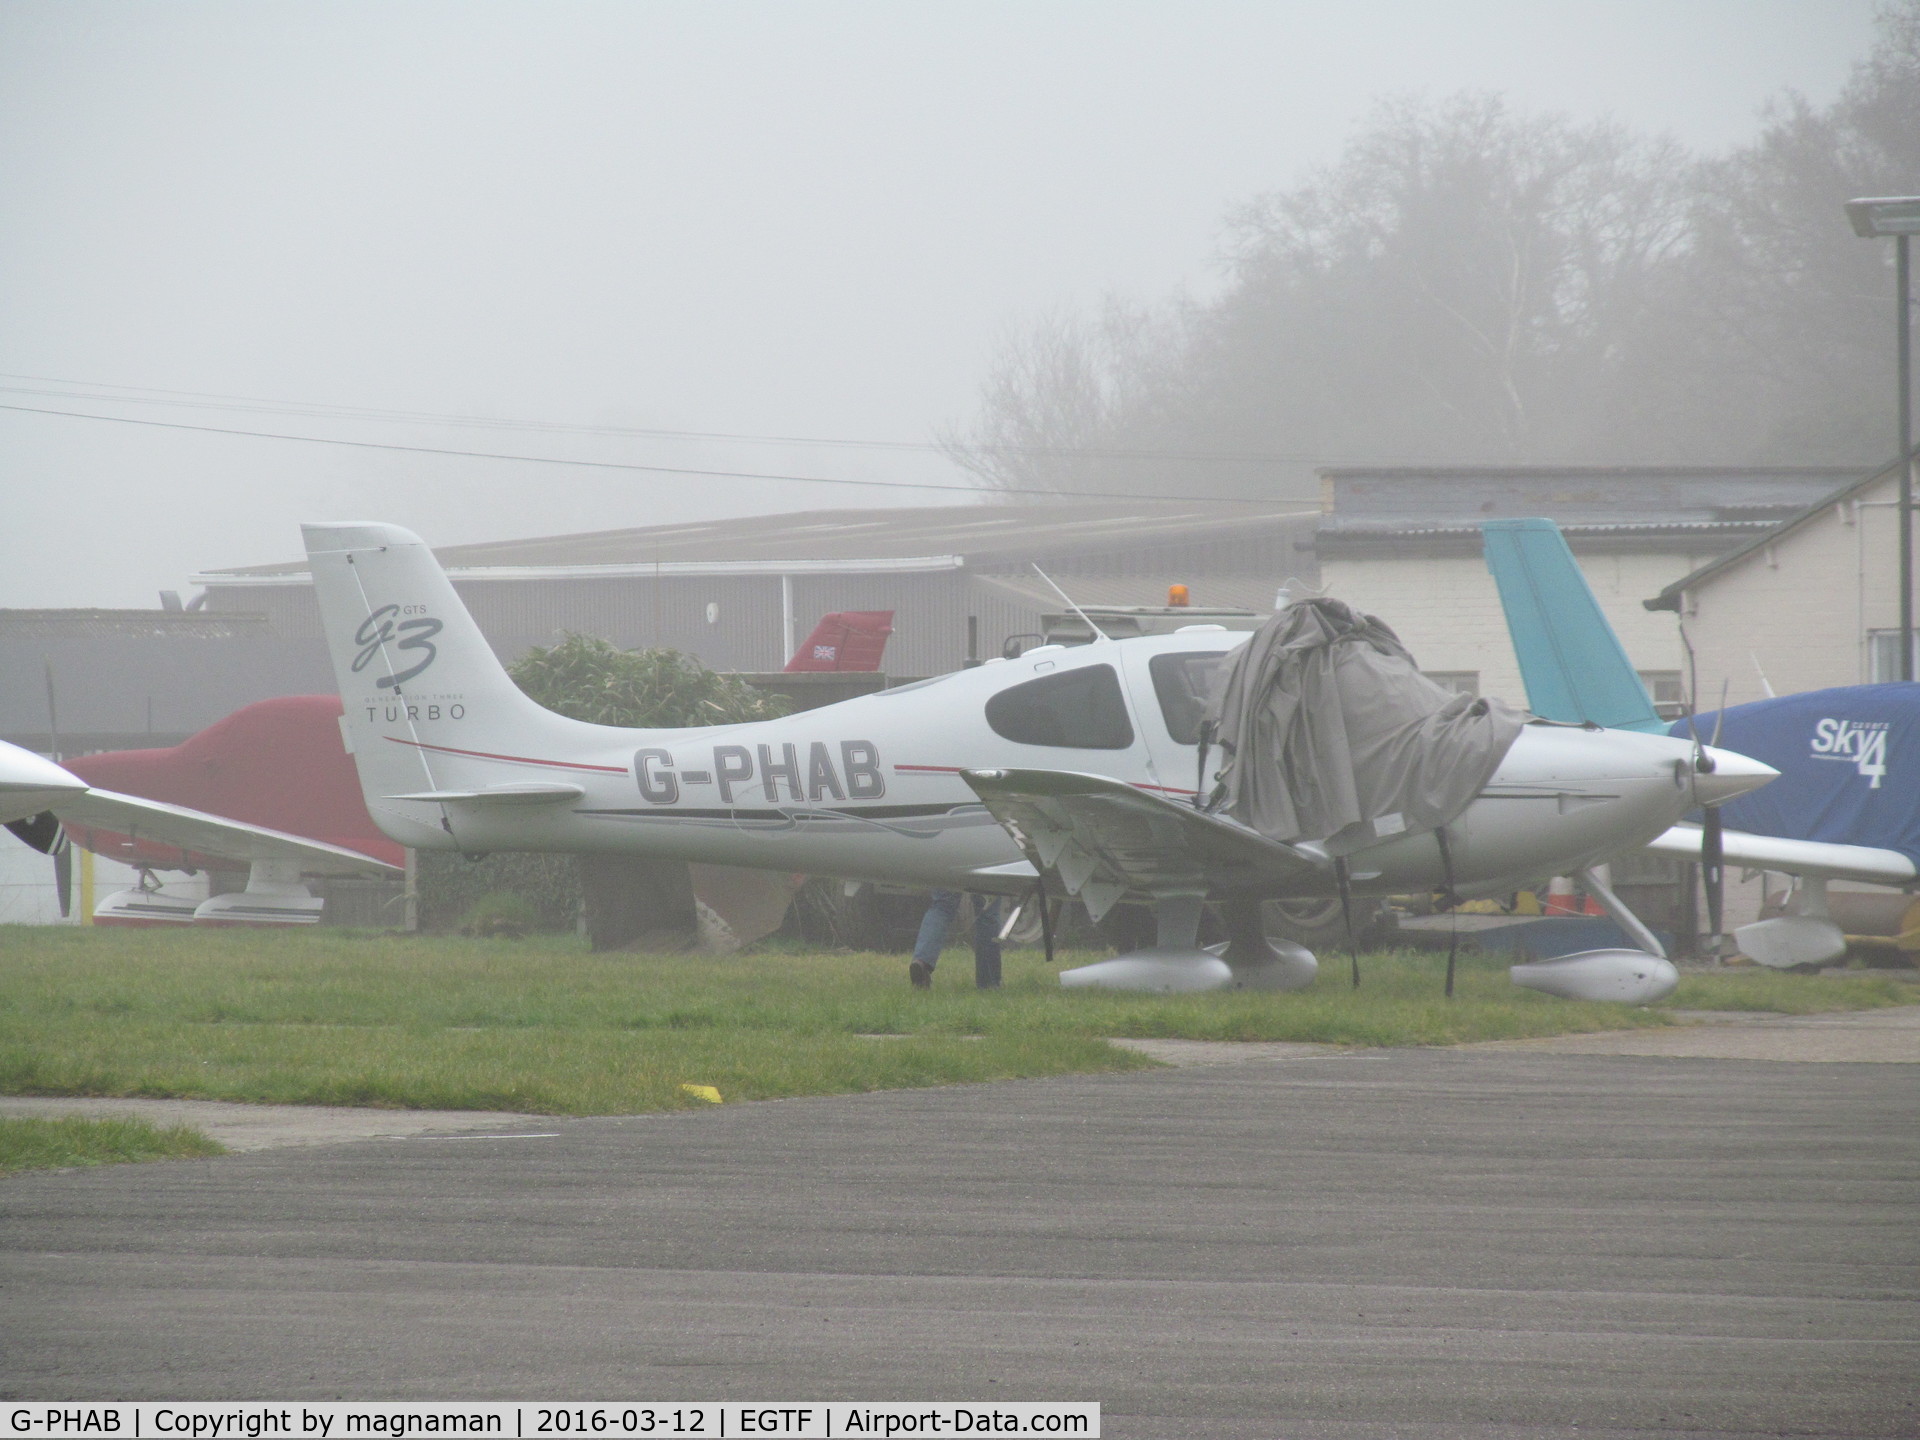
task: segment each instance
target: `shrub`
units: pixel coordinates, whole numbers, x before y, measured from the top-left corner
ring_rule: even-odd
[[[535,908],[523,896],[508,892],[493,892],[483,896],[470,907],[461,923],[460,933],[467,936],[494,938],[523,938],[534,931],[538,922]]]
[[[495,853],[475,862],[455,852],[423,851],[418,853],[417,888],[420,929],[434,933],[446,933],[460,929],[475,906],[489,895],[512,895],[531,908],[530,930],[549,933],[572,933],[581,914],[581,892],[574,856],[518,852]]]

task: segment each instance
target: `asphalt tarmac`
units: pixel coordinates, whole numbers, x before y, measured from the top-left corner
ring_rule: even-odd
[[[0,1184],[0,1392],[27,1398],[1095,1399],[1104,1403],[1106,1435],[1127,1437],[1908,1436],[1919,1434],[1920,1065],[1429,1050],[1271,1056],[1240,1064],[710,1108],[667,1116],[544,1122],[536,1138],[523,1126],[14,1177]]]

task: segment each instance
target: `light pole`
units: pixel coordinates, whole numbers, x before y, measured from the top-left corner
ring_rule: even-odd
[[[1911,375],[1911,335],[1909,287],[1909,237],[1920,232],[1920,196],[1860,198],[1846,202],[1845,208],[1857,235],[1867,238],[1894,237],[1896,244],[1896,337],[1900,482],[1899,489],[1900,618],[1900,679],[1914,680],[1913,557],[1913,493]]]

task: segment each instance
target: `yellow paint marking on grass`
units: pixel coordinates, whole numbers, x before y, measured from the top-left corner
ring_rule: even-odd
[[[717,1104],[724,1103],[719,1090],[712,1086],[688,1083],[684,1083],[679,1086],[681,1091],[695,1098]]]

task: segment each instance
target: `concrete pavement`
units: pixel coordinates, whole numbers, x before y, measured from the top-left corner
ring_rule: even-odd
[[[1524,1050],[1539,1053],[1628,1055],[1757,1060],[1796,1063],[1869,1063],[1920,1064],[1920,1006],[1799,1016],[1691,1011],[1684,1026],[1476,1043],[1458,1048],[1465,1050]]]
[[[210,1101],[126,1098],[0,1096],[0,1118],[133,1118],[161,1127],[184,1125],[196,1128],[235,1152],[436,1134],[454,1135],[477,1131],[551,1129],[548,1117],[501,1112],[407,1110],[346,1107],[262,1105]]]
[[[1919,1434],[1920,1070],[1908,1065],[1537,1053],[1512,1049],[1295,1056],[1131,1074],[709,1108],[667,1116],[541,1123],[555,1138],[403,1139],[11,1178],[0,1185],[1,1388],[13,1396],[138,1398],[317,1397],[1100,1399],[1109,1436],[1395,1437]]]

